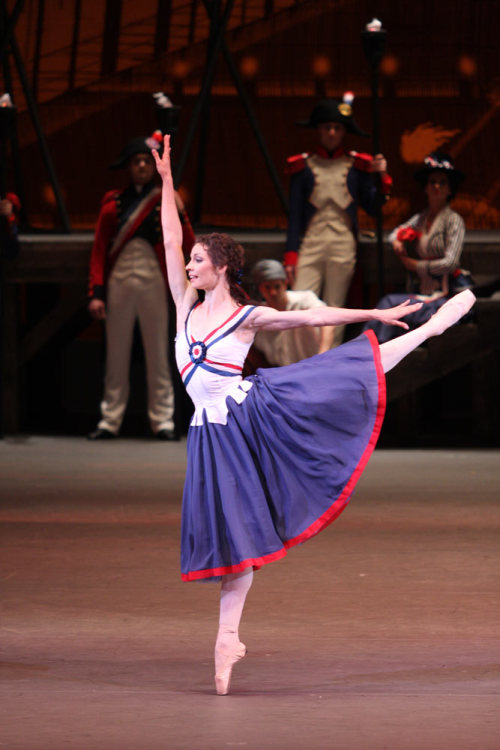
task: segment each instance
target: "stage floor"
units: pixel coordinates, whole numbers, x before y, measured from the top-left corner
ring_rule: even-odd
[[[181,583],[178,569],[180,509],[186,445],[126,439],[110,443],[90,443],[83,439],[32,437],[0,441],[2,517],[1,746],[13,750],[155,750],[243,748],[250,750],[383,750],[496,750],[500,744],[499,678],[500,464],[498,451],[376,451],[346,512],[322,534],[256,574],[240,630],[250,655],[235,668],[231,696],[214,696],[212,655],[217,623],[218,585]]]

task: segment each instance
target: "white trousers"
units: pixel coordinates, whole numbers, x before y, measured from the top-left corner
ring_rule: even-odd
[[[165,285],[160,269],[152,278],[145,279],[133,275],[124,279],[114,278],[112,274],[107,287],[106,320],[106,366],[104,395],[101,405],[102,419],[97,426],[117,434],[121,426],[129,395],[129,369],[135,322],[138,318],[145,353],[148,397],[148,415],[153,433],[165,428],[173,431],[174,395],[167,354],[168,338],[168,309]]]
[[[344,307],[356,264],[356,242],[350,227],[351,220],[344,210],[332,202],[327,202],[312,217],[301,244],[294,290],[311,290],[329,306],[336,307]],[[345,326],[336,326],[334,334],[334,346],[341,345]]]

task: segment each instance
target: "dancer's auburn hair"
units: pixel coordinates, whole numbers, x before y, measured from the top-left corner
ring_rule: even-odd
[[[226,233],[211,233],[196,238],[196,241],[205,248],[210,259],[214,266],[218,267],[227,266],[226,275],[228,281],[231,297],[240,304],[248,304],[248,296],[241,286],[241,280],[244,262],[244,248]]]

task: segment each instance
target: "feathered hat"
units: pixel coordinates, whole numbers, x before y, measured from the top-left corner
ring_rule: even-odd
[[[424,188],[427,183],[430,174],[434,172],[441,172],[447,176],[451,191],[455,194],[460,184],[465,178],[465,174],[455,168],[451,157],[447,154],[438,151],[430,153],[424,160],[424,165],[414,173],[414,177]]]
[[[163,142],[163,136],[161,130],[156,130],[151,136],[145,137],[138,137],[129,141],[122,151],[118,159],[110,165],[110,169],[119,169],[125,167],[132,156],[141,153],[150,153],[154,149],[158,150],[161,153]]]

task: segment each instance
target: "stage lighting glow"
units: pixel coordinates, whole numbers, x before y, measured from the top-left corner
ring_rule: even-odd
[[[398,58],[393,55],[385,55],[382,59],[380,65],[380,69],[383,74],[387,76],[394,76],[398,72],[400,64]]]
[[[187,62],[179,59],[174,62],[172,68],[172,76],[177,79],[181,79],[186,77],[189,72],[189,66]]]
[[[240,64],[240,71],[243,76],[247,78],[251,78],[255,76],[259,70],[260,66],[258,59],[254,56],[250,55],[246,55],[241,59]]]
[[[466,77],[472,77],[476,75],[477,71],[477,64],[476,60],[472,57],[468,55],[463,55],[459,58],[458,65],[458,69],[461,74]]]
[[[314,74],[318,77],[326,77],[330,73],[331,69],[331,62],[329,58],[325,55],[318,55],[313,58],[312,63],[312,70]]]

